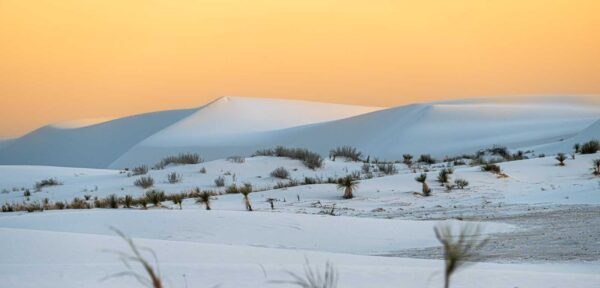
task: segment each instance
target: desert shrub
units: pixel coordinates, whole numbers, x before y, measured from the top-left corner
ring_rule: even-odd
[[[75,197],[67,206],[66,204],[66,208],[71,209],[82,209],[91,208],[87,202],[77,197]],[[97,207],[100,208],[104,208],[102,207]],[[58,202],[54,205],[58,204]]]
[[[118,208],[118,204],[119,200],[117,196],[114,194],[112,194],[108,196],[106,200],[108,204],[109,208],[116,209]]]
[[[148,166],[144,165],[142,165],[140,166],[134,167],[131,171],[130,176],[134,176],[145,175],[148,171]]]
[[[463,179],[455,179],[454,183],[457,188],[462,189],[463,189],[469,185],[469,182],[467,180]]]
[[[167,179],[170,184],[174,184],[180,182],[181,182],[182,178],[181,175],[176,173],[177,172],[173,172],[168,174],[167,175]]]
[[[149,200],[145,197],[141,197],[136,201],[144,210],[147,209],[148,201]]]
[[[237,184],[232,184],[226,188],[225,193],[230,194],[235,194],[240,193],[240,191],[236,185]]]
[[[61,210],[65,209],[66,206],[64,202],[60,201],[54,203],[54,208],[52,209]]]
[[[23,196],[26,197],[30,197],[31,195],[31,193],[28,189],[24,191]]]
[[[409,154],[403,154],[403,163],[407,165],[411,165],[412,163],[413,156]]]
[[[133,206],[134,202],[134,200],[132,196],[130,195],[126,195],[123,200],[123,204],[125,208],[131,208]]]
[[[336,157],[345,157],[350,160],[355,161],[361,161],[361,159],[362,153],[355,148],[350,146],[342,146],[331,150],[329,156],[335,161]]]
[[[371,168],[370,164],[366,163],[364,163],[361,167],[361,171],[366,174],[371,172]]]
[[[513,154],[512,153],[510,160],[520,160],[527,159],[524,152],[520,150]]]
[[[564,162],[567,158],[565,154],[563,153],[558,153],[555,158],[560,163],[557,165],[561,166],[565,166],[565,163]]]
[[[25,206],[25,210],[30,213],[37,211],[44,211],[43,205],[40,203],[36,201],[36,202],[26,204]]]
[[[453,171],[449,169],[441,169],[439,173],[437,179],[438,182],[443,185],[449,182],[449,175],[452,174]]]
[[[40,181],[35,183],[35,187],[37,190],[41,190],[44,187],[60,185],[62,185],[62,183],[56,179],[54,178],[47,178],[49,179],[44,179]]]
[[[234,156],[231,156],[226,158],[227,161],[234,163],[243,163],[245,162],[245,158],[240,156],[236,156],[238,155]]]
[[[207,169],[204,167],[203,167],[198,171],[202,174],[206,174],[207,173]]]
[[[600,149],[600,142],[597,140],[591,140],[581,145],[580,149],[580,153],[583,154],[593,154],[599,151]]]
[[[254,156],[264,156],[283,157],[287,157],[293,159],[301,160],[305,166],[310,169],[314,169],[322,167],[323,159],[319,154],[312,152],[306,149],[296,148],[288,148],[281,146],[279,146],[273,149],[269,149],[259,150],[255,152]]]
[[[488,163],[481,166],[482,171],[489,172],[497,174],[499,174],[502,172],[500,166],[495,164]]]
[[[597,159],[593,160],[593,174],[597,176],[600,176],[600,159]]]
[[[134,183],[135,186],[140,187],[144,189],[151,187],[154,185],[154,179],[150,176],[145,176],[138,178]]]
[[[163,158],[160,162],[156,164],[154,168],[157,169],[162,169],[169,165],[173,164],[177,165],[196,164],[200,163],[203,161],[202,160],[198,154],[194,153],[182,153],[175,156],[170,156]]]
[[[304,180],[304,184],[307,185],[317,184],[320,183],[319,179],[311,177],[305,177]]]
[[[575,143],[577,144],[574,144],[573,148],[575,152],[576,153],[580,153],[580,151],[581,145],[579,143]]]
[[[428,164],[435,164],[436,162],[436,161],[431,155],[427,154],[423,154],[419,156],[418,162]]]
[[[270,173],[271,176],[276,178],[285,179],[289,178],[290,174],[284,167],[278,167]]]
[[[161,202],[165,201],[166,199],[166,197],[164,191],[158,190],[151,190],[146,192],[145,197],[148,201],[150,203],[154,205],[155,206],[160,206]]]
[[[243,199],[245,207],[247,211],[253,211],[249,197],[249,195],[253,190],[253,188],[251,184],[249,183],[244,183],[244,184],[241,188],[240,186],[239,192],[243,195]]]
[[[397,173],[397,170],[394,164],[390,163],[386,164],[377,164],[378,170],[386,175],[392,175]]]
[[[224,187],[225,185],[225,178],[221,176],[217,177],[214,181],[216,187]]]

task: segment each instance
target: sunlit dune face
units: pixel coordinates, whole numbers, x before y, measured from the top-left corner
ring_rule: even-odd
[[[0,131],[0,136],[16,136],[41,125],[79,118],[114,117],[149,111],[197,106],[224,95],[288,98],[380,106],[484,95],[557,94],[600,94],[600,16],[600,0],[471,1],[325,1],[305,1],[179,0],[161,1],[1,0],[0,5]]]

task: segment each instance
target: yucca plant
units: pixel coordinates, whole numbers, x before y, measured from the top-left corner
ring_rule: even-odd
[[[464,266],[469,262],[476,261],[483,259],[483,256],[476,252],[488,243],[489,238],[481,239],[480,226],[472,225],[464,225],[462,226],[458,235],[454,235],[450,225],[444,225],[433,228],[437,238],[441,243],[443,247],[445,264],[444,281],[444,288],[450,288],[450,278],[458,269]]]
[[[108,204],[109,207],[113,209],[117,209],[118,207],[118,201],[119,203],[118,197],[114,194],[112,194],[108,196],[106,200]]]
[[[412,163],[413,156],[409,154],[404,154],[403,157],[403,163],[409,166],[413,164]]]
[[[161,202],[166,200],[165,198],[165,194],[163,191],[157,190],[153,190],[146,192],[146,199],[155,206],[157,207],[161,206]]]
[[[252,191],[252,186],[250,183],[246,183],[241,187],[240,186],[239,191],[243,196],[243,200],[245,207],[247,211],[253,211],[249,197],[249,195]]]
[[[221,187],[225,186],[225,178],[221,176],[218,176],[214,181],[216,187]]]
[[[174,205],[178,205],[180,209],[181,211],[182,209],[182,207],[183,195],[179,194],[172,194],[170,198]]]
[[[426,173],[422,173],[414,179],[421,184],[422,182],[422,194],[420,195],[427,197],[431,195],[431,190],[427,184],[426,182],[427,176],[427,174]]]
[[[204,192],[199,193],[197,200],[196,198],[196,203],[200,203],[204,205],[206,209],[207,210],[211,210],[210,202],[211,200],[211,194],[206,191],[202,191]]]
[[[354,179],[352,176],[348,175],[344,177],[339,179],[338,178],[337,185],[338,190],[344,190],[344,193],[343,198],[346,199],[351,199],[354,197],[353,193],[358,187],[359,181]]]
[[[564,162],[567,158],[565,154],[563,153],[558,153],[555,158],[558,162],[559,160],[559,166],[565,166],[565,163]]]
[[[170,184],[174,184],[180,182],[182,178],[181,175],[176,173],[177,172],[174,172],[167,174],[167,179]]]
[[[449,176],[451,173],[451,171],[446,169],[441,169],[436,180],[443,186],[447,183],[448,183],[450,179]]]
[[[600,176],[600,159],[597,159],[593,160],[593,174],[597,176]]]
[[[134,200],[132,196],[130,195],[126,195],[124,198],[124,199],[123,203],[125,208],[131,208],[133,205]]]

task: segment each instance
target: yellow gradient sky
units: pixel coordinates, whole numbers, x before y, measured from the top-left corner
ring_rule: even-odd
[[[383,106],[390,106],[412,102],[488,95],[527,94],[600,94],[600,0],[529,0],[424,1],[380,0],[320,0],[316,1],[260,0],[118,0],[0,0],[0,137],[17,136],[48,123],[80,118],[114,117],[149,111],[197,106],[224,95],[290,98]]]

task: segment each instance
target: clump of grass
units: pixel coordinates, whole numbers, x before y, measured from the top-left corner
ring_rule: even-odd
[[[55,178],[47,178],[49,179],[44,179],[40,181],[35,183],[35,186],[36,190],[40,190],[45,187],[53,186],[62,185],[62,182],[61,182]]]
[[[395,165],[393,163],[389,163],[385,164],[381,163],[383,164],[377,164],[377,167],[379,171],[386,175],[392,175],[397,173],[397,169]]]
[[[307,259],[304,268],[304,275],[299,275],[292,272],[287,271],[287,275],[288,273],[293,280],[285,280],[271,281],[272,283],[281,284],[291,285],[296,286],[303,288],[334,288],[338,287],[338,280],[339,278],[338,273],[334,267],[330,262],[326,262],[324,272],[320,272],[318,268],[313,268],[312,269]]]
[[[143,175],[147,174],[148,170],[148,166],[144,165],[142,165],[140,166],[134,167],[131,171],[130,175],[128,176],[136,176]]]
[[[91,205],[87,204],[89,203],[77,197],[75,197],[70,203],[66,205],[66,208],[69,209],[87,209],[91,208]],[[62,208],[58,207],[56,207],[60,209]],[[97,207],[100,208],[104,208],[102,207]],[[58,204],[58,202],[54,205]],[[63,205],[58,205],[61,206]]]
[[[279,146],[274,149],[267,149],[256,151],[254,155],[257,156],[266,156],[283,157],[287,157],[293,159],[301,160],[306,167],[313,170],[322,167],[323,161],[322,157],[318,154],[310,151],[306,149],[296,148],[288,148],[281,146]]]
[[[580,149],[580,153],[583,154],[593,154],[599,151],[600,149],[600,142],[597,140],[591,140],[581,145]]]
[[[161,206],[161,202],[165,201],[166,197],[164,191],[158,190],[151,190],[146,192],[145,197],[149,203],[150,203],[157,207]]]
[[[500,174],[502,171],[500,166],[496,164],[488,163],[485,164],[481,166],[482,171],[489,172],[496,174]]]
[[[202,162],[202,160],[198,154],[194,153],[182,153],[175,156],[169,156],[164,158],[158,163],[153,167],[156,169],[163,169],[167,166],[172,164],[176,165],[180,165],[197,164]]]
[[[30,197],[31,195],[31,191],[30,193],[29,189],[28,189],[24,191],[23,196],[26,197]]]
[[[575,153],[580,153],[581,145],[579,143],[575,143],[577,144],[574,144],[573,148]]]
[[[152,187],[154,184],[154,179],[150,176],[144,176],[135,180],[134,183],[135,186],[140,187],[144,189]]]
[[[342,146],[331,150],[329,155],[332,160],[335,161],[336,157],[344,157],[352,161],[361,161],[362,153],[355,148],[350,146]]]
[[[426,184],[427,174],[426,173],[422,173],[414,179],[421,184],[422,182],[422,193],[419,195],[426,197],[427,197],[431,195],[431,190],[427,184],[427,182]]]
[[[167,177],[168,183],[173,184],[181,182],[182,178],[182,176],[181,175],[176,173],[177,172],[173,172],[168,174],[167,173]]]
[[[441,185],[444,185],[448,183],[450,179],[449,175],[453,173],[453,170],[450,168],[441,169],[438,175],[437,180]]]
[[[131,195],[127,195],[124,197],[123,204],[125,208],[131,208],[134,204],[134,199]]]
[[[236,194],[240,193],[240,191],[236,185],[235,183],[233,184],[232,184],[226,188],[225,193],[230,194]]]
[[[463,179],[455,179],[454,183],[457,188],[462,189],[466,188],[469,184],[469,182],[467,180]]]
[[[560,163],[557,165],[561,166],[565,166],[565,163],[564,162],[567,158],[565,154],[563,153],[558,153],[555,158]]]
[[[283,167],[278,167],[270,173],[271,176],[277,178],[281,179],[285,179],[289,178],[290,174],[287,169],[286,169]]]
[[[218,176],[214,181],[216,187],[224,187],[225,185],[225,178],[221,176]]]
[[[344,190],[343,198],[346,199],[350,199],[354,198],[353,192],[358,188],[359,181],[356,180],[349,175],[346,176],[338,179],[337,184],[338,191],[339,190]]]
[[[202,174],[206,174],[207,173],[207,169],[204,167],[203,167],[198,171]]]
[[[240,156],[229,156],[231,157],[227,157],[227,161],[229,161],[235,163],[245,163],[245,158]]]
[[[182,209],[182,202],[184,198],[183,195],[179,194],[173,194],[175,195],[171,195],[170,198],[174,205],[178,205],[181,211]]]
[[[126,241],[132,253],[132,255],[121,252],[115,252],[126,266],[128,271],[115,274],[108,277],[109,278],[129,276],[134,278],[143,285],[147,287],[158,288],[163,288],[162,280],[160,274],[158,267],[155,269],[142,255],[139,248],[135,244],[132,239],[128,237],[123,233],[115,228],[110,228],[124,240]],[[146,278],[138,273],[134,272],[130,264],[131,262],[136,263],[142,266],[148,277]],[[152,250],[143,249],[150,252],[155,259],[156,263],[158,263],[156,256]]]
[[[480,239],[481,235],[479,226],[471,225],[463,225],[458,235],[454,235],[452,232],[451,226],[447,225],[439,226],[434,228],[435,235],[442,245],[443,247],[445,263],[444,282],[444,287],[449,288],[451,276],[459,269],[464,266],[469,262],[477,261],[485,258],[476,252],[488,243],[488,239]]]

